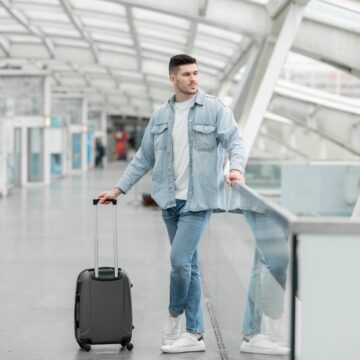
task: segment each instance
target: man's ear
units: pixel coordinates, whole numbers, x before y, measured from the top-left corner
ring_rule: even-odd
[[[169,79],[172,84],[175,84],[176,80],[175,76],[172,72],[169,76]]]

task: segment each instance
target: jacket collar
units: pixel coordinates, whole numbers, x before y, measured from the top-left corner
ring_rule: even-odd
[[[195,103],[199,105],[203,105],[204,103],[204,92],[200,89],[198,89],[195,99]],[[175,101],[175,94],[168,99],[168,105],[169,103],[172,107],[174,105]]]

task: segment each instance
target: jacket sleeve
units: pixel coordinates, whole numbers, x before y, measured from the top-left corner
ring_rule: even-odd
[[[231,109],[228,107],[221,104],[219,109],[217,113],[217,137],[220,142],[228,154],[230,163],[230,169],[240,170],[244,175],[245,171],[245,165],[246,159],[245,146],[244,141],[241,135],[238,127],[236,123]]]
[[[153,168],[155,162],[154,145],[154,140],[152,132],[151,134],[152,121],[151,119],[145,131],[140,147],[136,153],[133,159],[128,166],[116,186],[116,187],[121,189],[125,193],[127,193],[147,172]]]

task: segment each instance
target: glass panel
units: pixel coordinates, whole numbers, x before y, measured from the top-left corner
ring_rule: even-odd
[[[123,22],[118,21],[118,22],[102,20],[94,17],[82,16],[81,19],[84,25],[88,26],[89,27],[96,27],[101,28],[126,32],[130,31],[129,30],[128,24],[126,22],[126,18],[123,19]]]
[[[117,52],[118,53],[123,53],[132,55],[136,55],[136,50],[134,49],[124,47],[120,46],[111,45],[107,44],[99,44],[99,49],[107,51]]]
[[[43,32],[48,35],[52,35],[57,36],[55,35],[61,36],[80,37],[79,32],[70,28],[52,28],[43,26],[42,29]]]
[[[95,110],[91,110],[89,111],[88,112],[88,129],[93,132],[102,130],[101,121],[102,115],[101,111]]]
[[[58,116],[51,116],[51,128],[60,128],[65,127],[65,122],[63,118]]]
[[[71,0],[72,5],[76,8],[88,10],[94,10],[95,12],[104,13],[108,13],[114,15],[119,15],[126,16],[126,12],[124,7],[118,4],[115,4],[110,2],[100,1],[102,2],[91,0]]]
[[[41,39],[37,38],[36,36],[26,35],[19,35],[15,36],[10,36],[9,38],[11,42],[18,43],[35,43],[39,44],[42,42]]]
[[[28,131],[28,182],[39,182],[43,180],[43,128],[29,128]]]
[[[217,27],[209,26],[204,24],[200,24],[199,23],[198,28],[199,33],[203,33],[207,35],[209,35],[213,37],[219,37],[229,41],[239,43],[243,40],[243,36],[237,33],[221,29]]]
[[[74,98],[52,98],[52,113],[54,118],[60,118],[62,124],[66,124],[69,120],[71,124],[82,124],[82,100]]]
[[[15,128],[14,131],[14,185],[16,186],[20,186],[21,184],[21,150],[22,146],[21,139],[21,129],[19,128]]]
[[[53,153],[52,155],[51,153],[51,175],[61,175],[62,173],[62,155]]]
[[[0,115],[12,117],[17,115],[21,116],[32,115],[43,115],[44,83],[44,77],[28,76],[0,76]]]
[[[247,359],[246,351],[252,351],[252,339],[266,339],[271,341],[286,355],[283,359],[289,359],[290,343],[290,316],[289,251],[288,234],[283,223],[275,217],[265,208],[263,204],[250,196],[239,187],[233,187],[230,194],[230,203],[233,214],[213,214],[200,246],[203,285],[208,299],[208,305],[212,318],[216,323],[229,359]],[[244,352],[239,355],[239,349]]]
[[[72,135],[72,169],[81,169],[82,157],[81,144],[82,146],[82,134],[80,133],[75,133],[73,134]]]
[[[133,9],[134,18],[138,20],[153,21],[157,23],[160,23],[168,25],[174,28],[175,27],[185,29],[189,29],[190,27],[190,21],[186,20],[182,18],[168,15],[157,12],[142,9],[136,8]]]
[[[262,163],[250,162],[246,166],[246,181],[249,186],[253,188],[262,189],[280,189],[281,185],[281,164]]]
[[[281,173],[281,204],[287,209],[294,213],[309,216],[338,216],[347,217],[352,214],[355,204],[359,195],[360,171],[360,167],[359,162],[348,163],[344,162],[334,162],[328,163],[314,162],[312,163],[283,163]]]
[[[44,12],[46,11],[30,10],[25,11],[27,15],[30,19],[39,20],[37,21],[42,20],[54,22],[69,23],[69,19],[67,15],[63,13],[55,12],[53,13],[49,11]]]
[[[70,46],[84,48],[88,48],[89,46],[89,44],[81,40],[63,39],[60,38],[56,39],[56,38],[53,40],[55,45],[66,46]]]
[[[120,36],[116,36],[115,32],[114,35],[109,35],[100,33],[92,32],[92,38],[100,42],[119,44],[124,45],[133,46],[133,41],[130,36],[126,36],[124,35]]]
[[[360,314],[359,305],[360,297],[358,256],[360,252],[360,234],[352,235],[299,235],[298,252],[298,273],[299,283],[297,305],[296,327],[297,349],[296,353],[304,360],[309,359],[324,359],[328,360],[349,359],[359,359],[358,343],[360,331]]]
[[[90,166],[91,168],[93,156],[92,145],[92,134],[91,132],[87,132],[86,137],[86,161],[88,169]]]

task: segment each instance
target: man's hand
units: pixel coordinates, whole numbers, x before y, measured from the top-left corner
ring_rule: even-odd
[[[238,182],[241,184],[245,184],[245,178],[243,174],[238,170],[232,169],[231,171],[230,169],[229,175],[226,175],[225,177],[226,183],[230,186],[234,186],[232,185],[236,182]]]
[[[107,200],[109,200],[117,198],[117,197],[124,192],[121,189],[117,188],[115,188],[115,189],[108,191],[100,193],[97,197],[100,198],[99,204],[108,204],[111,202]]]

